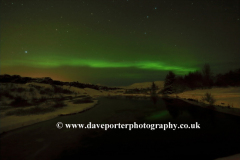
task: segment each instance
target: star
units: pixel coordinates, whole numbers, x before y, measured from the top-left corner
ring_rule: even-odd
[[[27,51],[24,52],[27,53]]]
[[[149,18],[149,16],[146,17]]]

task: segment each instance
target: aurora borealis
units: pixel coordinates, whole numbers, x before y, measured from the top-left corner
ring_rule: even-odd
[[[154,81],[163,80],[168,71],[172,71],[177,74],[182,75],[192,71],[199,70],[205,63],[209,63],[214,73],[219,73],[240,67],[240,38],[239,1],[235,0],[224,0],[220,1],[214,0],[189,0],[185,1],[179,0],[100,0],[63,0],[59,1],[55,0],[34,0],[30,1],[26,0],[1,0],[1,74],[17,74],[22,76],[37,77],[51,77],[52,79],[66,81],[77,81],[85,83],[92,83],[113,86],[129,85],[136,82]]]

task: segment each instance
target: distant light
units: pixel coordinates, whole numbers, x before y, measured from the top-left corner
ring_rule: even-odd
[[[155,7],[155,11],[157,8],[158,7]]]
[[[24,52],[27,53],[27,51]]]

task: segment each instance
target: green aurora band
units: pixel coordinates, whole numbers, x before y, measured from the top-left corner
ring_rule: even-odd
[[[43,68],[54,68],[63,66],[67,66],[80,67],[85,66],[93,68],[129,68],[131,67],[141,69],[151,70],[155,70],[170,71],[170,70],[179,74],[184,74],[190,72],[196,71],[198,69],[196,68],[187,68],[178,66],[174,66],[168,65],[164,63],[156,61],[143,61],[131,62],[127,62],[121,61],[123,62],[118,62],[90,59],[68,58],[67,57],[61,58],[53,56],[47,57],[49,58],[40,57],[33,59],[28,57],[28,59],[22,60],[17,59],[3,62],[2,65],[9,66],[16,66],[20,65],[25,66]]]

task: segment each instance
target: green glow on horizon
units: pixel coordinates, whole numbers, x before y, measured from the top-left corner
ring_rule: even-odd
[[[93,68],[128,68],[132,67],[140,69],[155,70],[169,71],[169,70],[184,74],[188,72],[197,70],[197,68],[187,68],[179,66],[169,65],[162,62],[154,61],[144,61],[130,62],[132,61],[124,62],[125,61],[118,62],[102,60],[90,59],[85,59],[66,57],[62,57],[50,56],[46,57],[35,57],[35,59],[31,58],[28,57],[27,60],[12,60],[9,62],[5,62],[1,64],[4,66],[14,66],[18,65],[29,66],[44,68],[54,68],[63,66],[67,66],[80,67],[85,66]]]

